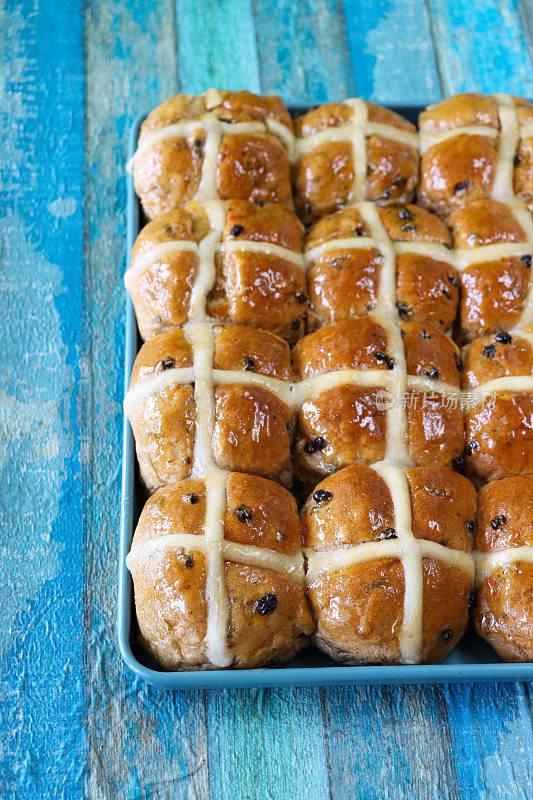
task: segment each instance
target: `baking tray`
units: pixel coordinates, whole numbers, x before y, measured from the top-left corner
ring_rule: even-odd
[[[120,650],[124,661],[135,674],[157,688],[174,690],[298,686],[415,684],[533,680],[533,664],[506,663],[482,640],[471,629],[444,662],[438,665],[341,666],[315,648],[308,648],[282,667],[244,670],[224,670],[164,672],[154,663],[137,642],[137,628],[133,599],[133,583],[126,565],[126,557],[145,498],[138,476],[133,435],[129,421],[124,416],[119,570],[118,581],[118,635]],[[141,344],[132,303],[128,294],[126,302],[125,339],[125,393],[128,389],[133,362]],[[129,266],[131,249],[140,229],[141,217],[139,201],[134,191],[132,174],[127,175],[127,266]],[[130,133],[128,159],[135,151],[140,125],[147,114],[142,114],[133,123]],[[421,107],[403,106],[392,108],[415,123]],[[294,113],[307,110],[299,107],[291,109]]]

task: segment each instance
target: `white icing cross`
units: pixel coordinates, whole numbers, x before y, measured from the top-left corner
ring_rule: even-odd
[[[367,151],[366,138],[374,135],[398,142],[418,150],[418,133],[399,128],[393,125],[368,121],[368,107],[365,101],[359,98],[349,98],[342,103],[352,108],[352,115],[347,123],[336,126],[332,126],[313,134],[295,138],[292,154],[292,160],[295,164],[301,156],[325,144],[332,142],[351,142],[354,178],[349,198],[351,202],[365,200],[367,180]]]
[[[449,548],[431,541],[416,538],[412,531],[410,494],[406,475],[404,470],[384,461],[373,465],[372,469],[378,473],[389,489],[394,509],[396,539],[384,540],[331,550],[318,552],[309,548],[304,549],[308,566],[304,583],[308,587],[321,576],[345,569],[359,563],[388,558],[401,560],[404,573],[404,601],[402,626],[398,637],[401,663],[416,664],[421,660],[423,624],[423,558],[429,558],[466,572],[474,581],[474,561],[470,553]]]

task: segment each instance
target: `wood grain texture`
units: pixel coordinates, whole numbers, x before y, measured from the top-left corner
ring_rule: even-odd
[[[325,101],[357,93],[383,103],[425,102],[464,88],[531,93],[533,75],[516,3],[365,0],[246,1],[86,0],[83,16],[79,0],[7,0],[0,7],[0,62],[6,69],[0,92],[2,153],[0,302],[6,314],[0,337],[4,360],[0,398],[2,501],[0,588],[3,597],[0,654],[8,669],[1,685],[0,797],[29,799],[86,797],[92,800],[295,800],[372,800],[496,800],[523,800],[532,796],[531,693],[524,685],[162,693],[134,680],[120,660],[115,633],[124,334],[125,192],[124,170],[127,132],[134,117],[176,91],[200,91],[210,85],[274,92],[295,104]]]
[[[338,0],[279,0],[274,4],[269,0],[255,0],[254,7],[262,91],[266,93],[281,93],[289,105],[310,105],[334,99],[353,96],[356,90],[345,24],[341,6]]]
[[[533,98],[533,72],[531,68],[531,59],[520,13],[518,0],[486,0],[474,4],[469,0],[427,0],[442,83],[443,95],[449,95],[465,91],[506,92]]]
[[[80,444],[77,410],[79,376],[82,251],[83,77],[81,6],[77,1],[64,2],[64,11],[72,16],[72,25],[54,34],[56,9],[46,4],[11,1],[0,6],[0,138],[0,306],[3,314],[0,329],[1,366],[0,411],[0,603],[1,611],[0,654],[1,674],[0,797],[63,797],[81,794],[86,761],[83,730],[82,643],[82,569]]]
[[[344,0],[343,5],[347,31],[351,50],[357,93],[362,96],[386,104],[426,104],[440,97],[441,88],[433,47],[430,22],[424,0]]]

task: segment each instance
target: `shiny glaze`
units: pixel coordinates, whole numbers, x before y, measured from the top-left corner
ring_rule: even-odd
[[[531,278],[531,269],[526,260],[513,256],[484,261],[466,267],[461,274],[461,298],[459,310],[460,339],[468,341],[475,337],[511,327],[517,323],[523,309]],[[490,199],[484,199],[475,202],[464,208],[455,211],[449,219],[455,248],[474,249],[488,245],[527,242],[527,235],[507,205]]]
[[[397,663],[400,657],[398,638],[403,619],[404,582],[402,562],[392,559],[382,559],[360,564],[319,578],[309,589],[309,595],[317,621],[316,640],[319,646],[338,659],[347,663]],[[470,580],[460,570],[429,559],[423,559],[423,618],[422,663],[434,663],[442,660],[464,634],[468,620],[468,599],[470,592]],[[449,638],[446,642],[442,637],[443,630]]]
[[[533,564],[517,561],[497,566],[482,584],[479,590],[473,616],[478,633],[489,641],[505,660],[533,660]],[[483,487],[479,492],[476,522],[475,550],[482,552],[499,551],[516,548],[533,545],[533,475],[522,475],[495,481]]]
[[[215,252],[215,282],[207,297],[207,315],[223,322],[231,321],[275,331],[293,342],[303,334],[306,308],[305,276],[299,265],[285,258],[258,250],[243,252]],[[197,275],[199,260],[197,253],[187,251],[169,253],[146,267],[132,279],[130,290],[141,334],[146,339],[167,328],[188,322],[191,291]],[[259,205],[247,200],[230,200],[224,205],[225,217],[220,246],[238,241],[277,245],[297,254],[301,251],[303,226],[295,215],[282,206],[273,204]],[[175,210],[153,220],[140,233],[132,252],[132,266],[142,256],[149,254],[151,248],[162,243],[187,241],[199,244],[211,230],[205,206],[194,201],[184,210]]]
[[[502,392],[486,399],[465,414],[466,451],[466,466],[470,473],[486,480],[493,480],[515,475],[533,472],[533,395],[529,393],[518,393]],[[476,441],[479,447],[472,445]]]
[[[282,203],[292,209],[289,160],[283,144],[271,132],[252,134],[228,134],[222,137],[217,157],[216,174],[216,186],[220,197],[268,200]],[[135,187],[148,217],[152,218],[165,211],[183,206],[195,196],[200,182],[205,142],[205,131],[200,127],[185,137],[165,139],[149,147],[137,160],[134,171]],[[264,122],[269,118],[279,122],[292,132],[292,122],[282,99],[272,96],[262,97],[246,92],[225,92],[218,92],[218,97],[208,93],[196,96],[180,95],[167,100],[151,112],[141,126],[140,142],[151,133],[171,124],[197,119],[207,112],[213,113],[220,119],[231,123]]]
[[[496,569],[492,575],[486,579],[478,593],[476,605],[473,616],[477,632],[489,642],[507,661],[533,661],[533,565],[529,563],[514,562]]]
[[[419,198],[423,205],[444,215],[473,200],[490,195],[493,181],[499,143],[498,137],[474,135],[458,135],[432,146],[422,156]],[[496,98],[473,93],[465,93],[444,100],[426,109],[419,117],[419,127],[422,132],[441,132],[467,126],[485,126],[489,132],[499,131],[500,123]],[[519,139],[513,171],[514,192],[531,208],[533,196],[533,162],[531,158],[532,141],[530,136],[524,135]],[[533,120],[533,104],[522,98],[514,97],[518,126],[529,123]],[[457,185],[468,181],[468,187],[456,189]]]
[[[325,502],[317,502],[311,494],[302,510],[302,521],[304,545],[318,551],[382,540],[382,532],[394,526],[394,512],[390,493],[383,479],[370,467],[354,465],[323,480],[319,487],[331,493],[332,498]],[[424,539],[465,552],[470,552],[472,548],[472,537],[467,524],[474,519],[476,504],[475,489],[465,477],[446,469],[418,467],[406,470],[411,504],[412,532],[416,538]]]
[[[484,552],[504,549],[510,547],[533,546],[533,483],[531,475],[521,475],[495,481],[481,488],[478,497],[478,505],[476,519],[475,549]]]
[[[326,391],[304,403],[297,415],[296,445],[294,453],[295,463],[305,476],[322,476],[353,463],[371,463],[384,458],[387,433],[386,409],[379,401],[381,389],[358,387],[353,384]],[[293,354],[293,363],[296,377],[300,379],[348,368],[360,370],[369,369],[388,370],[386,359],[376,358],[376,353],[388,356],[386,331],[376,320],[368,316],[333,323],[307,336],[296,345]],[[415,463],[426,466],[450,466],[453,460],[461,457],[464,449],[464,427],[461,407],[457,400],[444,399],[439,396],[410,392],[406,397],[409,452]],[[459,349],[443,334],[413,321],[401,325],[408,374],[426,377],[436,370],[439,380],[459,387]],[[318,436],[326,443],[319,449],[312,446]]]
[[[497,144],[492,137],[465,134],[456,136],[432,146],[421,156],[421,175],[418,199],[421,204],[438,214],[444,216],[467,203],[489,195],[493,185],[497,161]],[[468,184],[465,188],[459,188],[464,182]]]
[[[250,472],[279,480],[287,486],[291,483],[290,448],[293,430],[291,409],[271,392],[259,386],[232,383],[218,385],[215,390],[215,414],[212,444],[215,461],[220,468]],[[196,406],[192,385],[173,384],[134,406],[129,415],[135,438],[142,480],[150,491],[171,482],[188,477],[192,465],[195,436]],[[291,377],[289,349],[285,341],[271,333],[241,326],[229,326],[218,331],[215,340],[214,368],[263,375],[285,380]],[[173,329],[152,339],[141,348],[132,371],[131,387],[166,372],[166,368],[192,366],[192,349],[182,329]]]
[[[206,660],[205,644],[207,609],[205,597],[206,567],[204,554],[192,548],[162,549],[138,559],[133,569],[136,609],[142,642],[163,669],[181,669],[193,666],[210,667]],[[235,667],[252,668],[271,660],[286,661],[304,646],[313,629],[313,623],[302,587],[286,576],[266,568],[225,561],[224,571],[230,611],[228,630],[228,641]],[[301,537],[296,505],[292,497],[280,487],[268,481],[232,472],[228,480],[224,529],[225,539],[292,555],[301,551]],[[154,538],[178,533],[202,534],[206,507],[204,480],[189,479],[160,490],[149,499],[141,515],[132,544],[133,549]],[[266,615],[255,612],[256,602],[268,594],[275,594],[277,602],[275,609]],[[250,520],[237,519],[235,511],[243,506],[251,512]]]
[[[469,340],[478,335],[482,335],[511,327],[518,323],[526,298],[530,282],[531,270],[526,267],[520,258],[503,258],[496,262],[480,263],[469,267],[462,272],[461,277],[462,296],[459,319],[464,338]]]
[[[498,341],[498,335],[493,335],[476,339],[463,350],[464,368],[462,375],[462,385],[464,389],[475,388],[488,381],[505,376],[533,376],[533,343],[517,334],[512,334],[510,342]]]
[[[315,259],[307,274],[310,305],[308,329],[312,330],[330,322],[365,314],[375,308],[383,258],[378,247],[342,249],[325,251]],[[455,320],[459,294],[457,272],[450,264],[425,255],[412,253],[396,253],[397,299],[402,318],[431,324],[442,330],[449,329]],[[382,224],[392,242],[432,242],[450,246],[451,238],[445,226],[438,218],[419,206],[391,201],[377,207]],[[357,208],[345,208],[322,219],[311,228],[305,240],[304,253],[325,242],[371,235]]]
[[[296,209],[304,221],[311,222],[355,200],[397,199],[407,201],[412,200],[416,187],[418,172],[418,154],[413,147],[388,139],[383,135],[368,135],[366,143],[367,175],[365,197],[353,197],[354,167],[351,141],[326,142],[300,157],[293,169]],[[310,111],[294,121],[296,136],[303,137],[348,123],[353,115],[353,107],[342,103],[329,103]],[[377,122],[408,131],[415,131],[413,125],[395,113],[371,103],[366,103],[369,122]]]

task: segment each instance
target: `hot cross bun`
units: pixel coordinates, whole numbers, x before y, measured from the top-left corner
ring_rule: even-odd
[[[475,508],[475,490],[468,480],[450,470],[418,468],[404,470],[383,462],[371,467],[351,466],[327,478],[317,486],[302,510],[304,549],[307,559],[306,585],[316,623],[315,644],[334,658],[348,664],[377,663],[429,663],[441,661],[460,640],[467,626],[469,600],[474,572],[471,553]]]
[[[334,323],[303,338],[294,349],[293,364],[296,377],[301,381],[301,404],[298,411],[294,461],[296,474],[305,481],[315,482],[329,473],[355,463],[370,464],[386,458],[397,464],[416,464],[426,466],[450,466],[462,457],[464,445],[463,420],[458,388],[461,363],[456,345],[443,334],[419,323],[404,323],[398,327],[386,323],[381,319],[368,316]]]
[[[293,176],[296,208],[304,222],[311,222],[352,202],[363,200],[394,199],[409,202],[414,199],[418,178],[418,141],[415,126],[399,115],[383,107],[358,99],[319,106],[294,120],[296,138],[293,156]]]
[[[526,100],[501,94],[490,96],[472,93],[464,93],[430,106],[419,115],[421,162],[421,174],[418,198],[421,204],[442,216],[472,201],[490,197],[503,201],[515,195],[533,209],[533,104]]]
[[[450,221],[454,242],[454,255],[460,276],[461,290],[458,325],[458,336],[461,341],[468,341],[476,337],[533,323],[533,283],[531,279],[533,252],[533,224],[530,212],[517,206],[507,205],[492,199],[482,199],[474,202],[452,213]]]
[[[300,525],[295,500],[281,486],[261,478],[235,473],[217,473],[206,478],[185,480],[159,490],[147,501],[138,523],[127,562],[134,581],[136,614],[141,642],[158,666],[166,670],[225,668],[252,668],[287,661],[307,644],[314,626],[303,588],[303,563]]]
[[[474,340],[464,351],[463,387],[466,391],[465,401],[466,467],[471,475],[482,480],[492,480],[525,473],[533,473],[533,345],[531,335],[525,332],[519,334],[502,331],[495,335]]]
[[[442,221],[419,206],[392,201],[379,206],[368,203],[357,203],[322,219],[311,228],[306,237],[304,248],[310,305],[308,319],[308,331],[328,323],[373,312],[380,314],[380,306],[392,296],[400,320],[422,322],[443,331],[450,329],[455,320],[459,295],[459,279],[453,263],[450,234]]]
[[[218,201],[205,204],[192,203],[186,208],[162,214],[147,225],[141,232],[132,250],[131,265],[125,276],[125,282],[133,301],[141,336],[146,339],[167,328],[181,325],[190,320],[208,318],[221,322],[227,321],[272,330],[293,342],[303,334],[306,308],[305,277],[301,252],[303,227],[295,215],[280,205],[257,203],[244,200],[231,200],[226,203]]]
[[[232,92],[210,90],[198,96],[183,94],[168,99],[152,111],[142,123],[137,151],[130,165],[134,176],[135,189],[140,198],[146,216],[150,219],[164,212],[184,206],[189,200],[209,201],[215,199],[254,199],[264,202],[279,202],[289,208],[293,208],[289,156],[293,139],[292,121],[283,101],[275,96],[260,97],[247,91]]]
[[[195,444],[202,435],[212,452],[215,464],[222,469],[240,471],[275,479],[286,485],[291,485],[292,476],[290,447],[293,433],[293,414],[288,397],[291,372],[289,349],[285,341],[271,333],[242,326],[228,326],[216,331],[207,328],[205,347],[212,346],[204,377],[193,367],[203,342],[196,342],[182,329],[173,329],[154,338],[142,347],[135,361],[125,407],[133,429],[142,480],[149,491],[189,476],[195,471]],[[210,382],[206,390],[213,403],[212,415],[201,415],[206,401],[197,395],[203,380]],[[204,421],[207,430],[198,432],[199,419]]]

